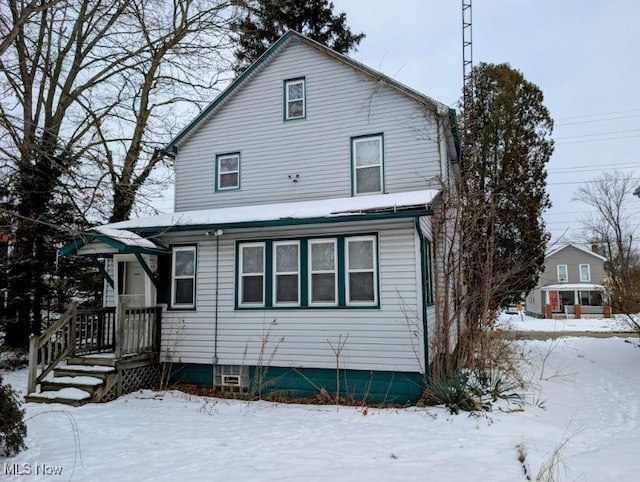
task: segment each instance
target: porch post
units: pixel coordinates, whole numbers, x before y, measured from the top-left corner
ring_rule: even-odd
[[[75,354],[77,339],[77,302],[72,302],[71,309],[71,318],[69,330],[69,343],[71,347],[69,354],[70,357],[73,357]]]
[[[124,352],[125,331],[124,327],[125,323],[125,304],[119,303],[117,308],[116,331],[116,356],[118,359],[122,357]]]
[[[546,304],[545,307],[545,318],[548,319],[553,319],[552,309],[552,305],[550,304]]]
[[[28,377],[28,387],[27,394],[35,393],[36,389],[37,370],[38,362],[38,338],[35,334],[31,334],[29,344],[29,354]]]

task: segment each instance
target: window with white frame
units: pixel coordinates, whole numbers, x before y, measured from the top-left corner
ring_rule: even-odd
[[[376,256],[375,237],[371,236],[364,237],[355,237],[346,239],[346,258],[345,262],[346,268],[346,303],[349,305],[364,304],[375,304],[377,300],[376,277]]]
[[[273,256],[274,260],[273,271],[273,305],[277,306],[284,305],[300,305],[300,263],[299,254],[300,250],[298,241],[273,242]]]
[[[172,307],[179,308],[195,308],[195,296],[196,258],[196,246],[175,246],[172,251]]]
[[[265,243],[248,243],[239,246],[239,306],[263,306],[265,297]]]
[[[557,276],[558,282],[559,282],[563,283],[568,282],[568,272],[567,265],[563,264],[561,265],[557,265]]]
[[[240,185],[240,156],[237,152],[232,154],[216,155],[216,190],[226,190],[239,189]]]
[[[306,116],[305,82],[304,78],[294,79],[284,81],[285,99],[285,120],[301,119]]]
[[[583,282],[590,282],[590,265],[588,264],[580,264],[579,268],[580,274],[580,281]]]
[[[309,241],[309,305],[335,305],[337,302],[337,241],[334,239],[318,239]]]
[[[383,135],[381,134],[362,137],[352,138],[352,166],[353,170],[352,174],[353,190],[353,195],[376,193],[383,193]]]

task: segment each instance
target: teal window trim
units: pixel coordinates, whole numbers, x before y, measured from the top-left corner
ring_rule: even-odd
[[[339,305],[339,300],[338,293],[339,289],[338,274],[339,270],[338,255],[338,240],[335,238],[320,238],[308,240],[308,267],[307,271],[308,275],[306,278],[308,281],[308,305],[314,307],[334,307]],[[318,275],[324,275],[333,274],[334,284],[334,297],[333,301],[313,301],[313,274]],[[313,245],[330,244],[333,246],[333,252],[334,264],[333,269],[326,268],[322,269],[313,269]]]
[[[307,108],[306,95],[307,91],[306,86],[306,81],[305,77],[296,77],[298,78],[285,79],[283,82],[283,121],[286,122],[296,120],[306,119]],[[302,97],[298,98],[290,99],[290,93],[289,86],[294,85],[295,84],[302,84]],[[290,103],[302,101],[302,115],[291,116],[289,108]]]
[[[385,151],[384,142],[384,133],[383,132],[350,137],[351,179],[352,177],[351,187],[353,196],[385,193],[384,156]],[[380,152],[380,162],[379,166],[380,184],[380,190],[376,191],[359,192],[357,184],[357,170],[360,169],[356,164],[357,146],[360,142],[367,140],[373,140],[376,139],[380,139],[380,144],[379,148]]]
[[[270,284],[268,277],[270,270],[270,248],[265,241],[260,241],[256,242],[251,242],[237,243],[237,247],[236,251],[237,255],[236,265],[237,307],[248,308],[261,308],[270,303]],[[244,278],[256,277],[262,277],[262,288],[261,301],[243,301],[245,295],[244,291],[245,289]],[[250,271],[244,272],[244,249],[262,248],[262,271]]]
[[[432,265],[433,261],[432,254],[432,245],[430,240],[426,237],[422,237],[423,265],[423,283],[425,291],[425,301],[428,306],[434,305],[433,286],[433,274]]]
[[[329,309],[380,309],[380,292],[379,245],[377,232],[344,235],[262,240],[236,240],[235,281],[235,301],[234,305],[236,310],[250,310]],[[374,289],[374,302],[347,302],[346,285],[348,281],[348,277],[345,251],[348,240],[367,239],[373,241]],[[336,248],[336,296],[337,302],[332,304],[311,303],[311,274],[310,247],[314,242],[329,241],[335,242]],[[275,303],[275,246],[295,243],[299,245],[299,272],[298,276],[299,288],[299,303]],[[264,263],[263,280],[263,304],[242,302],[242,258],[243,248],[250,246],[263,246]]]
[[[197,268],[198,264],[197,259],[197,245],[192,244],[188,245],[175,245],[171,247],[171,285],[170,310],[175,311],[179,310],[192,311],[196,310],[197,277]],[[193,251],[193,261],[194,265],[193,270],[193,275],[184,275],[176,276],[175,272],[176,266],[176,254],[182,251]],[[176,303],[176,281],[180,279],[193,279],[192,296],[192,303]]]
[[[348,306],[374,306],[378,305],[378,265],[377,267],[378,260],[376,255],[377,251],[377,240],[375,236],[367,235],[365,236],[354,236],[345,238],[345,293],[345,304]],[[352,275],[365,275],[371,272],[371,294],[374,299],[368,300],[364,300],[352,299],[351,286],[350,280]],[[353,243],[363,243],[371,243],[372,247],[371,252],[371,266],[360,267],[352,267],[351,265],[349,245]]]
[[[215,192],[224,191],[235,191],[240,190],[241,174],[241,159],[240,152],[230,152],[232,153],[217,154],[215,162]],[[226,159],[230,159],[233,158],[237,158],[237,171],[228,171],[222,172],[221,167],[221,160]],[[237,181],[235,186],[221,186],[221,176],[225,174],[233,174],[237,173]]]
[[[299,307],[301,304],[301,274],[300,251],[300,240],[288,240],[286,241],[272,241],[272,248],[273,265],[272,274],[272,305],[275,307]],[[296,288],[297,292],[295,301],[278,301],[277,293],[279,282],[278,277],[296,276]],[[296,269],[287,269],[279,270],[278,265],[278,248],[286,246],[296,246]]]

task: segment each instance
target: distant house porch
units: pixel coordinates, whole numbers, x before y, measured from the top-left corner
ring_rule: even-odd
[[[593,318],[610,317],[611,313],[606,301],[606,290],[603,285],[586,283],[576,283],[572,284],[565,283],[561,283],[541,287],[545,306],[545,318]]]

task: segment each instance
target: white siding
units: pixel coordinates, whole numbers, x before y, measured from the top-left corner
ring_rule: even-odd
[[[257,364],[262,350],[262,362],[271,366],[296,367],[335,368],[336,360],[329,341],[336,347],[341,336],[346,342],[339,361],[342,368],[369,370],[421,371],[423,357],[421,332],[420,286],[416,281],[420,260],[415,241],[414,220],[399,220],[376,224],[367,223],[273,229],[227,232],[221,237],[219,258],[218,357],[220,364]],[[380,309],[304,309],[234,310],[235,248],[236,240],[370,233],[378,233],[380,296]],[[214,356],[215,304],[215,239],[173,234],[172,244],[198,241],[197,311],[169,311],[163,314],[163,359],[170,353],[174,362],[211,364]]]
[[[110,286],[106,280],[104,280],[103,306],[107,307],[111,307],[116,306],[116,298],[114,288]],[[114,283],[117,275],[114,271],[114,267],[115,265],[112,258],[106,258],[105,261],[105,268],[106,272],[110,275]]]
[[[199,125],[177,149],[175,211],[337,197],[351,196],[351,166],[350,137],[377,133],[384,133],[384,164],[386,193],[417,190],[436,185],[430,179],[442,173],[437,125],[431,114],[425,114],[421,105],[394,90],[295,40],[280,52],[225,101],[218,111]],[[306,119],[283,122],[283,79],[306,77],[307,106]],[[240,190],[215,193],[215,155],[240,151],[241,161]],[[288,178],[300,176],[295,184]]]

